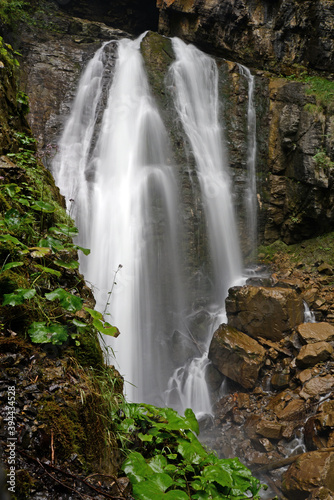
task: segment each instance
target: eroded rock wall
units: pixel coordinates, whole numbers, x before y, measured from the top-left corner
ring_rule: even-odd
[[[241,60],[247,63],[261,68],[265,67],[285,72],[294,64],[301,64],[320,70],[333,71],[334,65],[333,55],[334,33],[334,4],[329,0],[303,1],[291,0],[165,0],[158,0],[157,4],[160,9],[159,30],[165,34],[179,36],[202,47],[207,50],[214,51],[234,60]]]

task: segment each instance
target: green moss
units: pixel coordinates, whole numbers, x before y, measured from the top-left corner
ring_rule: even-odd
[[[266,263],[270,263],[275,255],[276,255],[281,252],[287,252],[288,250],[288,246],[283,242],[279,240],[278,240],[273,243],[269,245],[266,246],[262,245],[258,248],[258,255],[260,259],[261,260]]]
[[[79,364],[84,367],[98,367],[103,365],[103,355],[101,347],[97,337],[96,331],[92,328],[86,328],[88,329],[80,334],[80,346],[72,349],[74,357],[77,359]]]
[[[42,400],[38,413],[38,419],[45,423],[47,431],[50,436],[53,435],[55,455],[59,460],[66,460],[74,453],[75,453],[81,456],[86,438],[84,430],[80,423],[77,408],[69,406],[60,406],[59,403],[52,399],[49,400]]]
[[[266,246],[260,246],[258,250],[262,260],[269,264],[278,253],[285,254],[295,263],[301,262],[306,266],[314,267],[316,263],[323,261],[334,267],[334,256],[333,252],[334,244],[334,232],[321,236],[306,240],[300,243],[291,245],[286,245],[281,241],[277,241],[270,245]]]
[[[16,498],[20,500],[25,500],[31,498],[30,496],[31,490],[34,486],[34,479],[32,478],[27,470],[17,470],[16,473],[16,489],[15,487]]]

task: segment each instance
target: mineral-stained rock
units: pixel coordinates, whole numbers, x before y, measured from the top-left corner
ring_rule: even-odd
[[[305,343],[310,344],[323,341],[328,342],[334,341],[334,326],[328,323],[324,322],[318,323],[303,323],[297,326],[297,331],[299,335],[302,342]]]
[[[306,382],[303,388],[300,393],[300,396],[307,400],[308,399],[315,396],[325,394],[331,391],[334,386],[334,377],[330,375],[326,375],[322,377],[321,376],[315,377],[310,380]]]
[[[250,335],[255,338],[260,337],[268,338],[272,340],[279,340],[289,333],[297,325],[303,321],[303,305],[301,297],[292,289],[244,286],[242,287],[234,287],[229,290],[229,294],[226,300],[226,309],[229,325]]]
[[[334,452],[329,452],[314,451],[304,454],[292,464],[284,475],[282,484],[284,493],[289,499],[298,500],[303,500],[307,498],[313,490],[322,487],[328,488],[329,490],[334,491]]]
[[[304,368],[316,365],[316,364],[329,359],[333,352],[333,347],[327,342],[317,342],[312,344],[308,344],[302,347],[296,359],[296,366]]]
[[[240,331],[223,323],[215,332],[212,339],[209,351],[209,358],[219,371],[223,374],[241,385],[247,389],[254,387],[260,369],[263,365],[265,360],[265,349],[256,341]]]

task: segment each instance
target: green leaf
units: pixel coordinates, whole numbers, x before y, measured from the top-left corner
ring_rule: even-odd
[[[84,310],[86,310],[90,315],[93,319],[98,319],[103,320],[103,316],[100,312],[93,309],[91,309],[87,307],[85,307]]]
[[[34,264],[34,266],[37,270],[38,269],[43,272],[54,275],[58,277],[62,276],[61,275],[61,272],[57,270],[52,269],[41,265],[39,264]]]
[[[33,343],[51,343],[55,345],[59,345],[64,343],[68,338],[68,334],[65,326],[57,324],[51,324],[48,326],[43,322],[33,322],[27,331]]]
[[[185,415],[185,420],[187,424],[189,429],[196,433],[198,436],[199,432],[199,425],[195,415],[192,409],[188,408],[189,409],[186,409],[184,413]]]
[[[93,326],[101,333],[107,335],[112,336],[116,338],[118,337],[120,333],[117,327],[115,327],[104,321],[102,313],[93,309],[91,309],[87,307],[83,308],[88,312],[93,319]]]
[[[158,487],[161,492],[165,492],[165,490],[169,488],[174,482],[173,480],[168,474],[164,473],[155,473],[149,477],[149,481],[153,484]]]
[[[47,237],[40,240],[38,244],[41,247],[47,247],[51,249],[55,252],[57,252],[65,249],[65,248],[61,240],[51,237],[53,236],[47,235]]]
[[[166,500],[189,500],[189,496],[183,491],[179,490],[172,490],[166,493],[165,494],[163,498]]]
[[[6,264],[5,264],[2,269],[2,271],[5,271],[15,267],[19,267],[25,264],[22,262],[11,262]]]
[[[83,252],[86,256],[90,254],[90,249],[85,248],[77,245],[74,245],[74,248]]]
[[[125,418],[118,427],[119,430],[127,434],[132,433],[136,427],[136,426],[135,422],[133,418]]]
[[[18,288],[20,289],[16,289],[13,293],[9,294],[4,294],[4,300],[2,304],[4,306],[6,305],[15,306],[23,304],[25,300],[28,300],[34,297],[36,293],[36,289],[28,289]]]
[[[18,201],[21,205],[28,206],[29,208],[30,204],[30,201],[26,198],[20,197],[18,200]]]
[[[146,442],[152,442],[153,440],[153,435],[146,434],[140,433],[138,433],[138,436],[141,441]]]
[[[55,264],[61,267],[68,269],[78,269],[79,265],[79,262],[74,260],[67,262],[61,260],[57,260],[56,262],[55,260]]]
[[[17,209],[13,208],[12,208],[5,213],[4,219],[6,223],[6,224],[9,228],[13,227],[18,226],[21,224],[22,220],[21,221],[21,216]]]
[[[45,298],[52,301],[57,299],[60,301],[60,305],[66,310],[71,312],[75,312],[81,310],[83,303],[83,299],[68,292],[61,288],[59,288],[51,292],[45,294]]]
[[[133,496],[138,500],[162,500],[165,496],[159,487],[155,484],[148,480],[146,481],[140,482],[133,485]]]
[[[131,452],[128,457],[125,461],[122,466],[122,470],[126,473],[130,480],[133,485],[142,481],[145,481],[147,477],[153,473],[152,469],[150,468],[141,454],[137,452]]]
[[[111,336],[116,338],[118,337],[120,333],[117,327],[115,327],[106,322],[104,322],[98,319],[94,319],[93,321],[93,325],[100,333]]]
[[[16,245],[18,245],[24,248],[27,248],[27,246],[22,243],[16,238],[12,236],[9,234],[3,234],[5,235],[0,235],[0,242],[6,242],[4,243],[10,242]]]
[[[72,323],[76,326],[79,331],[84,331],[87,327],[88,326],[85,322],[81,321],[76,318],[75,317],[72,321]]]
[[[213,465],[205,467],[202,474],[202,478],[209,482],[216,482],[222,486],[225,487],[231,488],[233,484],[232,476],[229,470],[222,464],[218,465]]]
[[[167,465],[167,460],[165,456],[161,455],[156,455],[150,460],[149,465],[152,470],[157,473],[161,473],[164,472],[164,469]]]
[[[8,196],[9,196],[12,198],[16,196],[21,190],[21,189],[18,185],[14,183],[10,183],[3,186],[2,186],[6,192]]]
[[[41,201],[37,201],[30,207],[33,209],[37,211],[40,211],[44,213],[52,213],[56,210],[55,209],[54,205],[48,202],[46,202],[39,200]]]
[[[202,446],[195,436],[193,437],[196,439],[191,442],[185,439],[181,438],[178,439],[178,446],[177,450],[183,457],[186,461],[190,463],[199,464],[207,455],[207,453]]]
[[[73,226],[67,226],[69,225],[59,223],[56,227],[51,227],[48,232],[52,232],[56,234],[61,234],[66,236],[71,237],[77,236],[79,232],[77,228]]]
[[[31,257],[36,258],[42,258],[51,253],[51,249],[50,248],[42,247],[32,247],[29,249],[33,251],[30,253]]]

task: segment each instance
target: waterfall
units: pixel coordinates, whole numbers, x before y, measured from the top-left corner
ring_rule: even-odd
[[[315,323],[316,321],[314,312],[310,310],[310,309],[306,301],[303,301],[304,311],[304,322],[307,323]]]
[[[242,275],[241,257],[231,194],[232,190],[228,170],[228,161],[220,119],[218,89],[218,72],[215,60],[191,45],[187,45],[176,37],[172,41],[176,59],[170,68],[171,78],[171,86],[174,91],[176,109],[181,123],[190,144],[190,148],[194,158],[196,170],[199,181],[207,228],[207,235],[212,263],[212,285],[210,306],[214,319],[208,327],[205,351],[201,357],[196,357],[184,366],[177,369],[170,380],[167,395],[167,402],[175,405],[174,398],[179,401],[178,407],[181,412],[190,405],[198,415],[212,411],[208,387],[204,376],[209,363],[207,353],[213,333],[224,317],[224,303],[229,287],[238,282]]]
[[[209,251],[208,260],[212,268],[210,278],[211,285],[204,310],[206,337],[200,346],[193,337],[191,329],[201,311],[192,309],[188,296],[186,272],[189,268],[183,238],[182,226],[183,216],[177,175],[167,131],[150,90],[140,50],[142,36],[133,41],[125,39],[104,44],[88,65],[80,81],[76,98],[59,144],[59,151],[53,163],[53,174],[79,229],[79,243],[91,249],[90,256],[80,258],[80,268],[94,293],[97,311],[106,311],[108,321],[119,328],[121,335],[116,339],[105,338],[115,354],[115,359],[109,359],[125,378],[127,400],[172,405],[181,411],[191,406],[198,415],[211,412],[211,402],[205,374],[209,362],[207,352],[214,329],[225,319],[224,303],[228,288],[242,280],[242,265],[232,199],[232,191],[218,95],[218,70],[214,60],[194,47],[176,39],[172,40],[176,60],[169,69],[175,108],[189,145],[199,183]],[[182,349],[185,343],[191,344],[192,355]],[[175,357],[175,345],[178,340],[181,346]]]
[[[214,59],[205,54],[192,45],[187,45],[178,38],[173,38],[173,47],[177,60],[170,66],[175,90],[175,104],[181,122],[189,140],[194,157],[201,190],[206,220],[208,229],[207,233],[209,241],[210,253],[213,265],[213,300],[223,304],[229,287],[242,275],[242,269],[241,258],[231,195],[231,187],[228,172],[228,163],[226,150],[224,146],[223,133],[219,121],[218,72]]]
[[[247,80],[248,84],[248,98],[247,121],[247,184],[245,202],[245,206],[247,217],[248,236],[251,250],[256,249],[257,233],[257,204],[256,181],[256,155],[257,151],[256,130],[256,113],[254,99],[254,77],[248,68],[238,63],[238,65],[240,72]]]
[[[111,87],[106,89],[109,94],[97,138],[92,131],[97,121],[97,102],[103,100],[101,59],[109,57],[101,48],[87,68],[79,85],[78,95],[60,145],[60,152],[54,167],[56,179],[64,195],[74,199],[76,219],[85,242],[92,252],[88,258],[82,260],[81,269],[86,279],[92,286],[96,300],[96,308],[101,311],[105,309],[109,291],[113,290],[108,310],[109,322],[117,325],[122,335],[115,341],[105,338],[115,352],[118,365],[127,382],[126,391],[128,399],[134,401],[157,402],[163,390],[169,367],[166,345],[168,338],[178,326],[178,313],[183,304],[178,256],[177,227],[177,187],[171,166],[167,164],[168,144],[166,132],[150,92],[140,52],[141,37],[134,41],[123,39],[118,43],[118,56]],[[89,84],[92,72],[96,68],[98,84],[91,88]],[[69,164],[71,172],[78,171],[77,177],[65,169]],[[87,120],[79,121],[88,114]],[[117,269],[116,285],[113,286]]]

